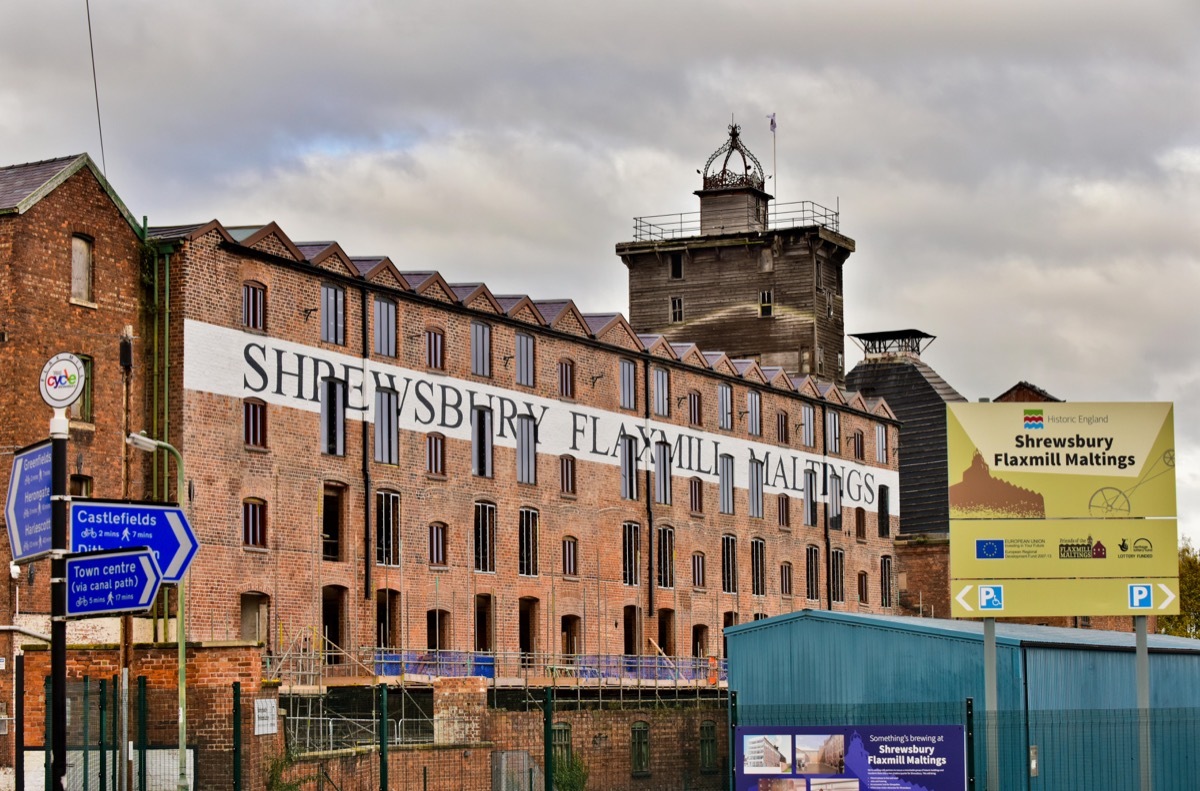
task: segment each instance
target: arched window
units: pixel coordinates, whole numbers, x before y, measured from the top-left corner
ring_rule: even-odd
[[[448,537],[446,524],[439,522],[434,522],[429,525],[428,531],[429,535],[428,557],[430,566],[447,566],[447,545]]]
[[[246,446],[260,448],[267,448],[267,413],[265,401],[255,398],[248,398],[243,400],[244,442]]]
[[[442,329],[435,327],[427,327],[424,331],[426,367],[435,370],[445,370],[445,357],[444,334]]]
[[[242,503],[243,544],[248,547],[267,548],[267,505],[265,501],[257,498],[246,498]]]
[[[573,361],[569,359],[563,359],[558,361],[558,393],[559,397],[567,399],[575,399],[575,366]]]
[[[562,543],[563,565],[563,576],[574,577],[578,575],[578,540],[572,536],[564,536]]]

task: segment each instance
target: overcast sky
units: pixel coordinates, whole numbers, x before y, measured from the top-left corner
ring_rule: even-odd
[[[1183,531],[1200,539],[1200,177],[1200,4],[1194,0],[919,0],[607,2],[297,2],[98,0],[91,8],[107,173],[131,211],[157,225],[218,219],[229,225],[277,221],[293,240],[338,240],[351,255],[387,254],[403,269],[440,269],[450,282],[483,280],[496,292],[572,298],[586,311],[627,310],[625,271],[612,247],[631,238],[633,216],[697,210],[698,169],[723,141],[732,115],[769,175],[774,167],[767,113],[778,114],[774,192],[779,200],[841,204],[841,229],[858,243],[844,270],[848,332],[916,327],[939,337],[925,358],[967,398],[994,397],[1022,378],[1068,400],[1174,400]],[[101,162],[84,2],[80,0],[7,3],[0,26],[0,159],[5,165],[86,151]]]

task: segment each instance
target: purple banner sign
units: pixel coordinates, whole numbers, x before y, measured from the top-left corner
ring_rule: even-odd
[[[748,726],[735,728],[735,791],[963,791],[966,787],[964,727],[912,725],[908,726]]]

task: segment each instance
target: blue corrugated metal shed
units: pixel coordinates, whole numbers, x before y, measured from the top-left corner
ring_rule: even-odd
[[[797,720],[851,718],[845,724],[962,722],[966,698],[973,698],[978,716],[983,712],[983,623],[806,610],[727,628],[729,688],[735,691],[741,724],[801,724]],[[1021,787],[1033,790],[1081,787],[1095,789],[1136,787],[1137,724],[1134,634],[1000,623],[996,624],[998,692],[1001,726],[1002,780],[1022,777]],[[1200,641],[1163,635],[1149,635],[1155,788],[1196,788],[1200,765],[1194,746],[1200,733]],[[1039,777],[1024,778],[1029,747],[1037,745],[1042,753]]]

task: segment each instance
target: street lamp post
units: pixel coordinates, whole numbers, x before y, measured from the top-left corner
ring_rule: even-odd
[[[186,652],[184,622],[185,618],[185,583],[182,576],[177,585],[177,605],[176,628],[178,659],[178,767],[179,773],[177,787],[179,791],[189,791],[186,760],[186,726],[187,718],[186,695]],[[173,456],[176,462],[177,480],[176,496],[180,506],[184,508],[185,486],[184,463],[180,453],[174,446],[166,442],[153,439],[143,434],[131,434],[127,438],[127,443],[138,450],[149,452],[164,450]]]

